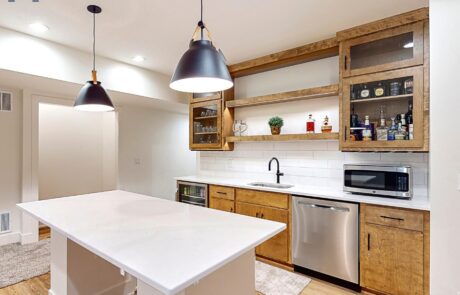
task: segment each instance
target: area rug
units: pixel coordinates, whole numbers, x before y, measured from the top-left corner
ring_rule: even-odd
[[[22,281],[44,274],[50,271],[50,239],[45,239],[35,243],[23,245],[18,243],[2,246],[0,248],[0,288],[15,284]]]
[[[278,268],[256,260],[255,270],[256,268],[256,289],[259,294],[268,295],[299,295],[311,281],[308,277],[284,270],[285,269]]]

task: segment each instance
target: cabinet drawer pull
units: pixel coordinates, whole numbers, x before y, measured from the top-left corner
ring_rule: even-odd
[[[380,217],[384,219],[387,219],[399,221],[404,221],[404,219],[402,218],[398,218],[392,217],[381,215]]]
[[[344,59],[344,69],[347,70],[347,57],[345,54]]]
[[[259,213],[257,211],[256,216],[258,219],[259,217]]]
[[[227,195],[227,193],[225,192],[216,192],[218,193],[216,194]]]
[[[231,212],[233,212],[233,208],[231,206],[230,211]]]

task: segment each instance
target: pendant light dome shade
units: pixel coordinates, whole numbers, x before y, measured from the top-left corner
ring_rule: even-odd
[[[172,77],[170,85],[171,88],[177,91],[199,93],[220,91],[228,89],[233,86],[233,82],[228,70],[225,60],[221,52],[216,49],[209,40],[191,40],[189,49],[185,52],[180,60]]]
[[[97,81],[95,84],[93,81],[87,81],[80,91],[75,101],[74,108],[78,110],[98,112],[111,111],[115,109],[108,95],[104,89],[101,85],[101,82]]]

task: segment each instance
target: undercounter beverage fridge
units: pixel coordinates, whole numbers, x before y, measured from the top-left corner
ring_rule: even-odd
[[[177,188],[176,201],[198,206],[208,207],[208,189],[207,184],[185,182],[177,181]]]

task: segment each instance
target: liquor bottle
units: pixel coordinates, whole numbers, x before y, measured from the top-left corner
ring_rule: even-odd
[[[413,92],[413,78],[409,78],[404,81],[404,93],[407,94],[412,94]]]
[[[406,122],[408,129],[407,127],[408,135],[408,139],[411,140],[413,139],[413,115],[412,111],[413,107],[412,103],[409,103],[408,110],[408,111],[405,116]]]
[[[379,82],[374,88],[374,97],[381,97],[385,95],[385,89],[381,82]]]
[[[395,140],[395,135],[397,131],[397,127],[395,119],[395,117],[391,117],[391,126],[389,130],[388,131],[388,140],[390,141]]]
[[[366,141],[372,141],[372,131],[370,122],[369,117],[367,114],[365,117],[364,129],[365,128],[362,132],[363,139],[361,140]]]
[[[350,123],[351,121],[350,126],[353,127],[359,127],[359,118],[357,114],[355,112],[354,108],[354,104],[352,104],[352,114],[350,116]]]
[[[401,114],[401,119],[399,123],[398,124],[398,129],[396,133],[395,134],[395,139],[398,140],[405,140],[407,136],[406,123],[405,118],[405,114]]]
[[[380,125],[381,126],[377,127],[376,134],[377,132],[377,138],[375,138],[379,141],[387,141],[388,139],[388,128],[386,125],[386,120],[384,114],[383,108],[381,108],[380,113]]]
[[[312,116],[312,114],[309,114],[309,117],[306,123],[306,133],[314,133],[315,131],[315,121]]]
[[[361,90],[360,91],[360,98],[369,98],[370,96],[370,91],[365,83],[364,85],[363,83],[363,86]]]

